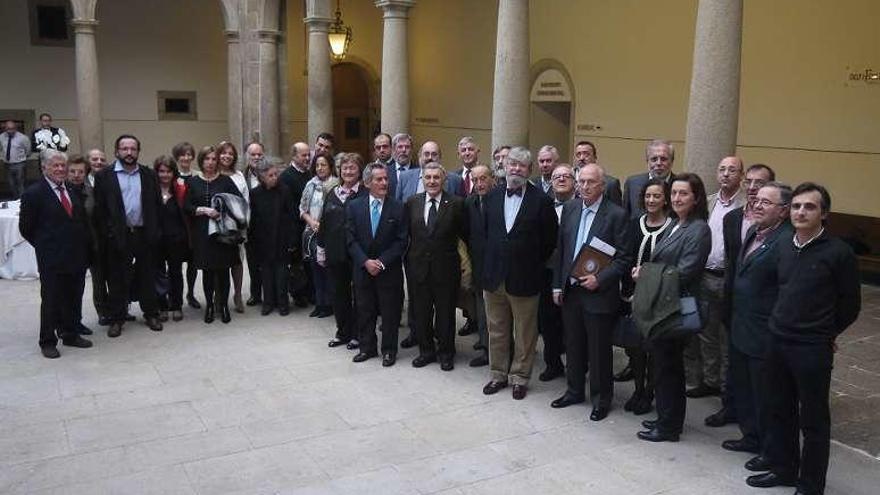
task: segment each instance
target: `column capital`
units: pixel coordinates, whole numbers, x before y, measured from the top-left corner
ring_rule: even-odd
[[[384,18],[407,18],[409,9],[415,5],[415,0],[375,0],[375,6],[384,10]]]
[[[256,30],[257,39],[261,42],[276,43],[281,40],[282,36],[282,32],[278,30],[270,30],[265,29],[261,30]]]
[[[240,34],[238,30],[224,30],[224,35],[226,39],[227,43],[240,43]]]
[[[75,34],[89,34],[94,35],[96,27],[99,23],[97,20],[93,19],[73,18],[75,19],[71,19],[70,24],[73,28]]]
[[[311,15],[313,16],[306,16],[303,20],[307,27],[310,32],[325,32],[329,30],[329,25],[333,22],[329,17],[319,16]]]

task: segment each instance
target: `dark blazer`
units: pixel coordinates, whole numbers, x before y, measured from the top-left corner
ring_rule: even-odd
[[[552,200],[538,188],[527,182],[522,203],[510,233],[506,231],[504,208],[506,192],[505,188],[496,188],[485,196],[486,238],[483,269],[482,286],[485,290],[494,291],[503,283],[508,294],[521,297],[537,296],[544,285],[544,276],[545,264],[555,248],[557,238],[558,222]]]
[[[629,221],[623,208],[603,198],[585,240],[587,244],[596,237],[617,249],[610,265],[598,273],[597,278],[599,285],[598,290],[588,292],[586,296],[588,311],[592,313],[613,313],[618,311],[621,303],[620,292],[620,281],[631,269],[633,265],[632,241],[629,226]],[[573,260],[582,247],[576,245],[578,231],[580,224],[583,202],[579,197],[565,202],[560,221],[556,260],[554,267],[553,288],[565,291],[569,288],[568,280],[571,276]]]
[[[406,257],[407,278],[411,284],[435,283],[439,281],[454,282],[457,287],[461,272],[458,250],[458,240],[466,237],[465,231],[467,222],[463,199],[445,190],[441,196],[436,225],[433,232],[429,232],[424,219],[424,211],[427,198],[426,193],[419,193],[409,199],[405,205],[405,218],[408,223],[410,242]]]
[[[250,222],[248,228],[248,239],[261,264],[265,262],[285,261],[289,260],[289,252],[294,242],[299,242],[294,236],[294,227],[289,219],[299,213],[292,203],[291,195],[286,185],[279,181],[273,189],[267,189],[261,184],[250,191]]]
[[[346,204],[360,197],[368,195],[367,189],[361,184],[358,188],[357,192],[348,197],[344,204],[335,193],[336,186],[326,193],[320,222],[320,228],[317,234],[317,244],[325,250],[326,262],[328,266],[343,264],[349,262],[349,258],[346,237]]]
[[[109,244],[122,251],[125,247],[127,224],[120,186],[114,169],[116,163],[111,163],[95,176],[94,192],[95,196],[95,223],[98,234],[105,238]],[[144,237],[147,243],[154,245],[160,241],[161,235],[159,216],[159,208],[161,204],[161,198],[156,174],[150,169],[139,163],[138,167],[141,181],[141,203],[144,233]]]
[[[399,184],[397,185],[395,198],[404,203],[417,193],[418,185],[421,180],[421,170],[418,168],[411,169],[401,173]],[[444,191],[454,195],[460,195],[462,178],[458,175],[448,172],[444,186]]]
[[[682,294],[688,294],[700,301],[700,286],[707,259],[711,250],[711,231],[706,221],[699,219],[693,219],[675,229],[674,225],[666,230],[654,249],[651,258],[652,262],[663,263],[677,268],[679,273],[679,281]]]
[[[353,280],[355,285],[364,285],[372,278],[363,266],[364,262],[369,259],[377,259],[385,265],[385,270],[375,278],[378,283],[381,279],[402,277],[402,258],[407,245],[408,235],[408,226],[404,216],[404,205],[389,195],[385,198],[375,238],[372,233],[370,214],[370,195],[366,194],[346,204],[347,236],[348,252],[353,264]]]
[[[779,258],[776,244],[789,241],[794,233],[790,223],[786,221],[766,237],[761,245],[750,255],[744,258],[744,251],[739,254],[734,276],[731,304],[732,308],[731,343],[743,353],[756,358],[764,357],[770,345],[769,320],[776,302],[779,286],[777,270]],[[752,226],[747,236],[745,245],[749,245],[754,238],[756,229]]]
[[[21,234],[35,249],[39,273],[81,273],[88,267],[90,238],[86,214],[81,196],[67,187],[67,195],[71,201],[73,212],[72,217],[68,215],[55,193],[43,177],[26,189],[22,196],[19,220],[19,229]]]
[[[724,296],[724,306],[722,316],[724,322],[728,329],[731,327],[731,304],[733,285],[733,279],[736,273],[737,266],[742,245],[742,228],[744,217],[744,208],[740,207],[730,211],[723,217],[723,239],[726,264],[725,275]]]
[[[385,166],[388,173],[389,184],[388,189],[388,197],[397,198],[397,188],[398,184],[397,169],[398,166],[395,160],[391,160]],[[405,168],[408,170],[419,168],[418,163],[411,163]],[[403,175],[404,171],[400,173]]]
[[[630,218],[637,218],[645,213],[643,209],[639,207],[640,202],[639,199],[642,189],[649,180],[649,173],[646,173],[634,175],[627,178],[624,185],[623,204],[624,208],[627,212]],[[667,178],[667,182],[671,182],[675,177],[671,171]]]
[[[486,223],[485,210],[480,208],[480,201],[486,198],[473,194],[465,199],[465,209],[467,217],[468,227],[467,246],[471,263],[472,277],[472,284],[475,290],[482,290],[482,283],[484,257],[486,241]]]
[[[607,174],[605,176],[605,186],[604,197],[617,205],[623,207],[622,202],[621,187],[619,179]]]

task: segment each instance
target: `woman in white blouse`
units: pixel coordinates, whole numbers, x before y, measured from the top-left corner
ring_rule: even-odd
[[[316,253],[317,238],[315,234],[319,231],[321,215],[323,207],[325,194],[339,183],[338,174],[330,156],[325,154],[316,154],[311,163],[311,171],[314,175],[305,186],[299,207],[300,216],[306,224],[302,240],[304,260],[308,259],[310,268],[312,272],[315,291],[315,308],[309,316],[314,317],[327,317],[332,315],[332,294],[330,294],[330,286],[326,269],[317,262]]]

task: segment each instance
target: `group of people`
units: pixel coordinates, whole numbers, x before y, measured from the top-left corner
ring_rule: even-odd
[[[42,284],[40,346],[45,357],[58,357],[57,337],[67,346],[90,347],[80,311],[86,268],[91,267],[96,309],[111,338],[120,336],[131,301],[138,301],[149,328],[161,331],[163,321],[181,319],[185,278],[190,306],[199,304],[192,291],[198,269],[202,272],[206,323],[230,320],[230,286],[235,310],[244,311],[241,293],[244,259],[251,278],[249,305],[260,305],[263,315],[314,302],[313,317],[335,316],[337,332],[327,345],[355,350],[354,363],[381,357],[382,366],[394,366],[400,348],[419,347],[411,365],[419,369],[436,362],[443,371],[454,370],[457,307],[468,321],[458,334],[478,333],[472,365],[490,367],[483,393],[492,396],[510,385],[515,401],[527,397],[539,334],[543,339],[543,382],[565,376],[566,391],[549,405],[559,409],[591,400],[590,420],[602,421],[611,410],[615,381],[635,380],[634,392],[623,408],[641,415],[656,407],[657,419],[644,421],[638,438],[651,442],[678,441],[683,430],[687,398],[722,394],[722,409],[705,420],[710,427],[738,422],[743,437],[723,443],[725,449],[756,454],[744,467],[760,473],[746,479],[751,487],[796,486],[801,494],[823,493],[828,461],[830,418],[828,399],[835,338],[857,318],[861,304],[857,260],[846,244],[824,231],[832,200],[824,186],[808,182],[792,188],[778,181],[768,165],[745,166],[739,157],[724,157],[717,167],[718,191],[708,196],[703,180],[694,173],[673,174],[674,146],[658,139],[646,146],[647,171],[620,181],[598,163],[596,146],[586,140],[576,143],[573,164],[561,163],[557,148],[547,145],[533,154],[522,146],[496,148],[491,165],[481,164],[475,139],[464,136],[457,145],[458,166],[446,170],[438,142],[425,141],[414,158],[412,136],[378,134],[369,164],[358,153],[333,153],[333,135],[322,133],[312,146],[294,143],[289,164],[265,155],[259,142],[247,145],[241,172],[236,147],[227,141],[198,150],[183,142],[148,167],[138,163],[140,143],[133,135],[121,135],[115,142],[116,160],[108,166],[99,149],[71,159],[55,149],[40,155],[45,179],[31,186],[22,197],[20,232],[36,249]],[[624,345],[630,363],[616,376],[612,372],[612,345]],[[399,342],[399,327],[407,298],[409,335]]]

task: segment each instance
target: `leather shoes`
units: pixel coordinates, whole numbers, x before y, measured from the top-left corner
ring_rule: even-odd
[[[110,324],[107,333],[108,337],[113,338],[120,337],[122,329],[122,325],[118,322],[114,322]]]
[[[157,317],[149,317],[145,319],[147,327],[154,331],[163,331],[163,326]]]
[[[374,351],[375,352],[361,352],[354,356],[353,362],[358,363],[363,362],[374,357],[378,357],[378,353]]]
[[[412,366],[416,368],[421,368],[431,363],[436,362],[436,355],[418,355],[412,362]]]
[[[759,455],[747,461],[744,466],[747,470],[755,472],[763,472],[771,470],[771,465],[770,460],[763,456]]]
[[[704,423],[706,426],[713,427],[722,427],[728,424],[734,423],[736,422],[732,415],[730,410],[723,406],[720,410],[705,418]]]
[[[475,333],[475,325],[471,319],[468,319],[465,325],[460,328],[457,333],[460,336],[466,336]]]
[[[266,316],[273,312],[275,308],[273,306],[269,305],[263,305],[261,309],[261,316]]]
[[[332,348],[344,345],[348,343],[348,341],[341,339],[337,337],[335,337],[329,341],[327,346]]]
[[[289,306],[283,306],[278,308],[278,314],[281,316],[288,316],[290,312]]]
[[[346,345],[346,349],[350,350],[354,350],[359,348],[359,341],[356,339],[351,339]]]
[[[261,298],[251,297],[246,301],[246,305],[249,306],[256,306],[262,303],[262,302]]]
[[[453,360],[450,358],[448,359],[441,359],[440,362],[440,369],[443,371],[452,371],[454,368],[454,364]]]
[[[317,317],[321,312],[321,308],[320,308],[316,306],[313,310],[313,311],[309,313],[308,317],[313,318],[313,317]]]
[[[213,304],[207,304],[206,307],[205,311],[204,322],[209,324],[213,322],[215,318],[215,309]]]
[[[737,440],[727,440],[723,441],[721,445],[723,449],[730,451],[737,452],[746,452],[758,454],[759,450],[758,446],[754,443],[743,439]]]
[[[56,359],[60,357],[60,353],[56,347],[41,347],[41,353],[45,358],[52,359]]]
[[[609,406],[599,405],[600,406],[594,407],[590,415],[590,421],[600,421],[607,417],[610,409]]]
[[[613,381],[618,382],[625,382],[629,381],[633,379],[634,375],[633,371],[630,365],[627,365],[622,371],[617,374],[613,376]]]
[[[221,318],[221,322],[225,323],[223,324],[228,324],[231,320],[231,316],[228,305],[224,305],[220,307]]]
[[[92,342],[77,335],[76,337],[62,341],[63,345],[70,347],[83,348],[89,348],[93,346]]]
[[[689,398],[700,398],[712,396],[718,396],[721,392],[720,388],[710,386],[704,383],[700,383],[699,385],[686,391],[685,396]]]
[[[526,385],[513,385],[512,390],[512,398],[515,400],[522,400],[526,397],[527,389]]]
[[[417,342],[414,336],[410,335],[404,339],[400,344],[400,348],[407,349],[413,347],[417,345]]]
[[[98,322],[99,326],[107,326],[111,325],[111,322],[109,318],[102,316],[100,316]]]
[[[191,294],[188,294],[186,299],[189,306],[194,309],[201,309],[201,305],[195,297]]]
[[[642,426],[648,430],[652,430],[656,428],[657,420],[643,420],[641,424]]]
[[[92,335],[93,331],[89,328],[81,323],[77,325],[77,332],[81,335]]]
[[[489,363],[488,356],[482,355],[472,359],[469,363],[469,367],[478,367],[487,366]]]
[[[638,402],[633,406],[632,411],[635,415],[642,415],[651,412],[653,408],[652,405],[653,398],[649,396],[642,396]]]
[[[564,408],[568,406],[585,402],[585,397],[577,397],[567,393],[562,396],[554,400],[550,404],[552,408]]]
[[[394,354],[390,353],[385,353],[384,355],[383,353],[382,366],[385,367],[390,367],[394,365],[396,361],[396,357]]]
[[[506,382],[496,381],[492,380],[483,387],[483,395],[492,395],[507,387],[508,383]]]
[[[767,488],[779,486],[796,486],[796,481],[793,476],[789,477],[777,475],[776,473],[770,472],[761,474],[753,475],[746,478],[746,483],[750,486],[758,488]]]
[[[642,440],[653,442],[679,442],[679,433],[662,433],[656,428],[647,431],[640,431],[637,433],[637,437]]]
[[[539,376],[539,381],[546,382],[565,375],[565,370],[563,366],[548,366]]]

